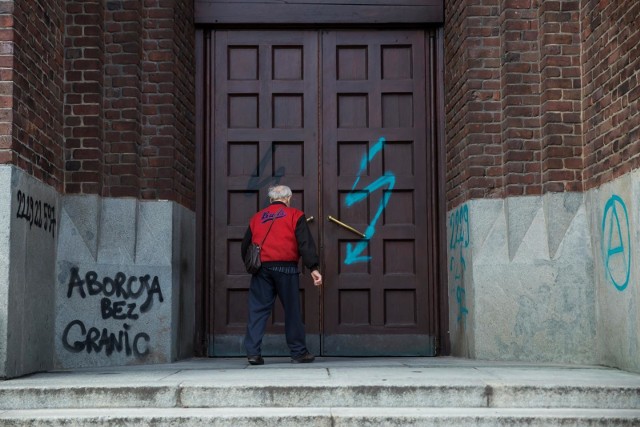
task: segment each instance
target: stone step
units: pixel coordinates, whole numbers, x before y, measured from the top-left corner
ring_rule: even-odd
[[[220,384],[192,383],[159,384],[158,382],[126,384],[84,385],[35,384],[8,382],[0,383],[0,410],[58,409],[69,408],[199,408],[254,407],[258,408],[297,407],[383,407],[394,408],[398,407],[519,408],[581,408],[604,409],[640,409],[640,386],[623,385],[563,384],[548,385],[534,384],[508,384],[497,382],[493,384],[425,384],[418,381],[414,384],[398,383],[389,380],[383,383],[349,384],[329,384],[315,383],[310,385],[292,384],[285,381],[264,382],[254,386],[243,383],[224,382]]]
[[[361,426],[454,426],[477,427],[512,426],[581,426],[629,427],[640,425],[640,410],[600,409],[577,409],[555,408],[547,409],[497,408],[378,408],[309,407],[305,408],[166,408],[60,409],[20,410],[0,411],[0,426],[28,425],[33,427],[44,426],[79,426],[102,425],[145,426],[224,426],[242,427],[259,426],[263,427],[312,426],[324,427]]]

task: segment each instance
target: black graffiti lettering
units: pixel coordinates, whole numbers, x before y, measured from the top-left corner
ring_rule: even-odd
[[[137,281],[137,277],[133,276],[132,276],[128,279],[127,284],[127,291],[130,296],[135,299],[137,299],[143,292],[145,288],[143,284],[141,282],[137,292],[133,292],[132,287],[132,283],[136,281]]]
[[[133,346],[134,352],[136,356],[141,357],[145,356],[150,353],[149,352],[149,348],[148,343],[150,342],[150,338],[148,334],[144,333],[139,333],[134,337]],[[146,341],[147,345],[144,351],[140,352],[138,345],[138,341],[142,338]]]
[[[132,328],[125,323],[122,330],[116,332],[112,332],[105,328],[100,331],[97,327],[92,327],[87,330],[85,324],[79,320],[73,320],[65,327],[62,338],[63,347],[68,351],[75,353],[79,353],[85,351],[89,354],[93,352],[100,353],[104,350],[106,356],[111,356],[114,352],[121,353],[124,351],[127,356],[144,357],[150,353],[150,337],[147,333],[141,332],[136,334],[133,338],[133,343],[129,338],[128,331]],[[69,341],[72,330],[78,330],[81,339],[74,341],[72,345]]]
[[[147,274],[147,275],[139,277],[139,280],[143,289],[149,289],[149,283],[150,275]]]
[[[105,343],[106,349],[105,351],[107,356],[110,356],[115,349],[117,352],[121,352],[123,348],[123,331],[119,331],[118,336],[118,340],[113,332],[108,334],[107,333],[106,327],[103,331],[103,336],[100,341]]]
[[[50,210],[49,205],[45,203],[43,209],[43,218],[44,220],[43,227],[45,230],[46,231],[47,230],[49,226]]]
[[[114,280],[109,277],[104,277],[103,282],[102,292],[105,296],[109,297],[113,296],[116,291],[116,288]]]
[[[122,313],[123,309],[126,305],[125,301],[110,302],[112,301],[108,298],[102,298],[101,302],[101,306],[102,318],[105,319],[112,318],[118,320],[122,320],[126,319],[126,314]]]
[[[125,299],[129,299],[129,294],[123,287],[123,286],[127,280],[127,278],[125,274],[121,272],[118,272],[115,277],[115,281],[117,288],[116,295]]]
[[[88,293],[93,296],[99,294],[103,291],[103,287],[102,283],[97,280],[98,274],[90,270],[85,276],[85,280],[87,288]]]
[[[129,277],[122,272],[118,272],[113,278],[106,276],[100,281],[97,273],[93,271],[86,272],[84,280],[80,277],[78,268],[73,266],[70,270],[70,279],[68,285],[67,297],[71,298],[74,288],[78,288],[78,292],[82,298],[86,298],[86,294],[93,296],[102,294],[105,298],[114,296],[125,300],[138,298],[146,292],[147,295],[141,309],[144,312],[148,311],[153,304],[153,295],[158,293],[158,299],[161,304],[164,300],[158,276],[152,278],[149,274],[137,277],[133,276]],[[136,288],[135,282],[140,282]]]
[[[132,304],[128,304],[127,318],[134,320],[137,320],[139,317],[139,315],[133,313],[137,305],[136,303],[130,303]]]
[[[17,218],[21,218],[21,211],[23,202],[22,193],[20,190],[17,193],[17,198],[18,206],[17,210],[16,215]]]
[[[126,301],[119,301],[113,302],[107,297],[101,299],[101,313],[103,319],[107,319],[112,318],[118,320],[123,320],[128,319],[137,320],[139,316],[133,312],[138,304],[134,304],[136,303],[127,304]],[[129,310],[125,313],[125,307]]]
[[[145,275],[128,277],[124,272],[119,272],[112,276],[105,276],[101,278],[95,271],[89,271],[81,277],[78,267],[73,266],[70,270],[70,276],[67,288],[67,298],[72,298],[75,288],[82,299],[88,296],[100,296],[99,307],[102,320],[112,319],[117,320],[135,321],[139,319],[141,313],[146,313],[152,310],[155,298],[160,303],[165,302],[158,276]],[[147,332],[131,333],[132,327],[124,322],[122,329],[115,332],[103,327],[88,327],[80,320],[75,320],[68,324],[63,333],[62,339],[64,348],[71,352],[78,353],[84,351],[88,353],[99,353],[103,351],[108,357],[114,353],[124,353],[128,356],[143,357],[151,353],[151,338]],[[130,301],[140,299],[144,295],[144,303]]]
[[[51,232],[52,236],[55,237],[55,208],[47,203],[45,203],[19,190],[16,194],[18,205],[17,204],[16,218],[23,219],[29,224],[29,229],[31,229],[35,226],[48,232]]]
[[[29,219],[30,229],[33,224],[35,218],[34,209],[34,202],[33,198],[29,197],[28,199],[29,203]]]
[[[84,282],[80,277],[78,273],[78,267],[72,267],[70,273],[71,271],[70,280],[68,286],[67,298],[71,298],[72,294],[74,288],[77,287],[81,297],[83,300],[86,296],[83,286]]]
[[[126,355],[129,356],[132,354],[131,348],[129,342],[129,338],[128,331],[129,331],[131,327],[127,324],[125,323],[123,326],[125,338],[125,347]]]
[[[122,344],[123,332],[121,331],[118,333],[119,337],[117,340],[115,334],[110,332],[105,328],[103,328],[100,340],[100,349],[105,348],[105,355],[110,356],[114,350],[122,351]]]
[[[35,201],[34,204],[35,208],[34,215],[34,224],[40,228],[42,228],[42,202],[40,201]]]
[[[101,311],[102,319],[107,319],[111,317],[114,317],[113,310],[111,307],[111,302],[109,298],[103,298],[102,297],[100,307],[101,305]]]
[[[97,328],[93,327],[88,330],[88,332],[86,335],[86,339],[85,344],[87,351],[90,354],[92,350],[99,354],[101,348],[98,342],[97,342],[100,337],[100,332]]]
[[[163,297],[158,278],[159,277],[155,276],[152,282],[151,288],[147,291],[147,298],[145,302],[140,308],[141,313],[145,313],[150,310],[153,304],[153,294],[158,294],[158,299],[161,304],[163,301]],[[139,279],[143,282],[146,288],[148,286],[149,275],[147,275]]]
[[[55,234],[56,226],[57,222],[55,212],[55,206],[51,206],[51,217],[49,230],[45,230],[51,232],[53,237],[55,238]]]
[[[84,348],[84,343],[81,341],[75,341],[72,346],[69,342],[69,334],[72,328],[77,325],[80,329],[80,333],[84,336],[86,333],[86,329],[84,323],[79,320],[74,320],[67,325],[64,329],[62,339],[63,347],[67,350],[73,353],[77,353],[81,352]]]

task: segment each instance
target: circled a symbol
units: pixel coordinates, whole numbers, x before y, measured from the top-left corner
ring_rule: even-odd
[[[607,202],[605,206],[602,223],[602,250],[604,262],[605,275],[619,291],[623,291],[628,285],[630,277],[631,251],[631,243],[628,214],[626,206],[623,200],[617,195],[613,195]]]

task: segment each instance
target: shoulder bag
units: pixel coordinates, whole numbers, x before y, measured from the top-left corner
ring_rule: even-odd
[[[261,261],[260,256],[261,248],[269,233],[276,219],[274,218],[267,232],[260,245],[252,242],[247,251],[244,260],[244,262],[247,273],[254,274],[258,272],[261,266]]]

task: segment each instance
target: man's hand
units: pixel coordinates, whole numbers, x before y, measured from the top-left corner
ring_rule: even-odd
[[[318,270],[315,270],[311,272],[311,275],[313,279],[315,287],[316,286],[321,286],[322,284],[322,276]]]

